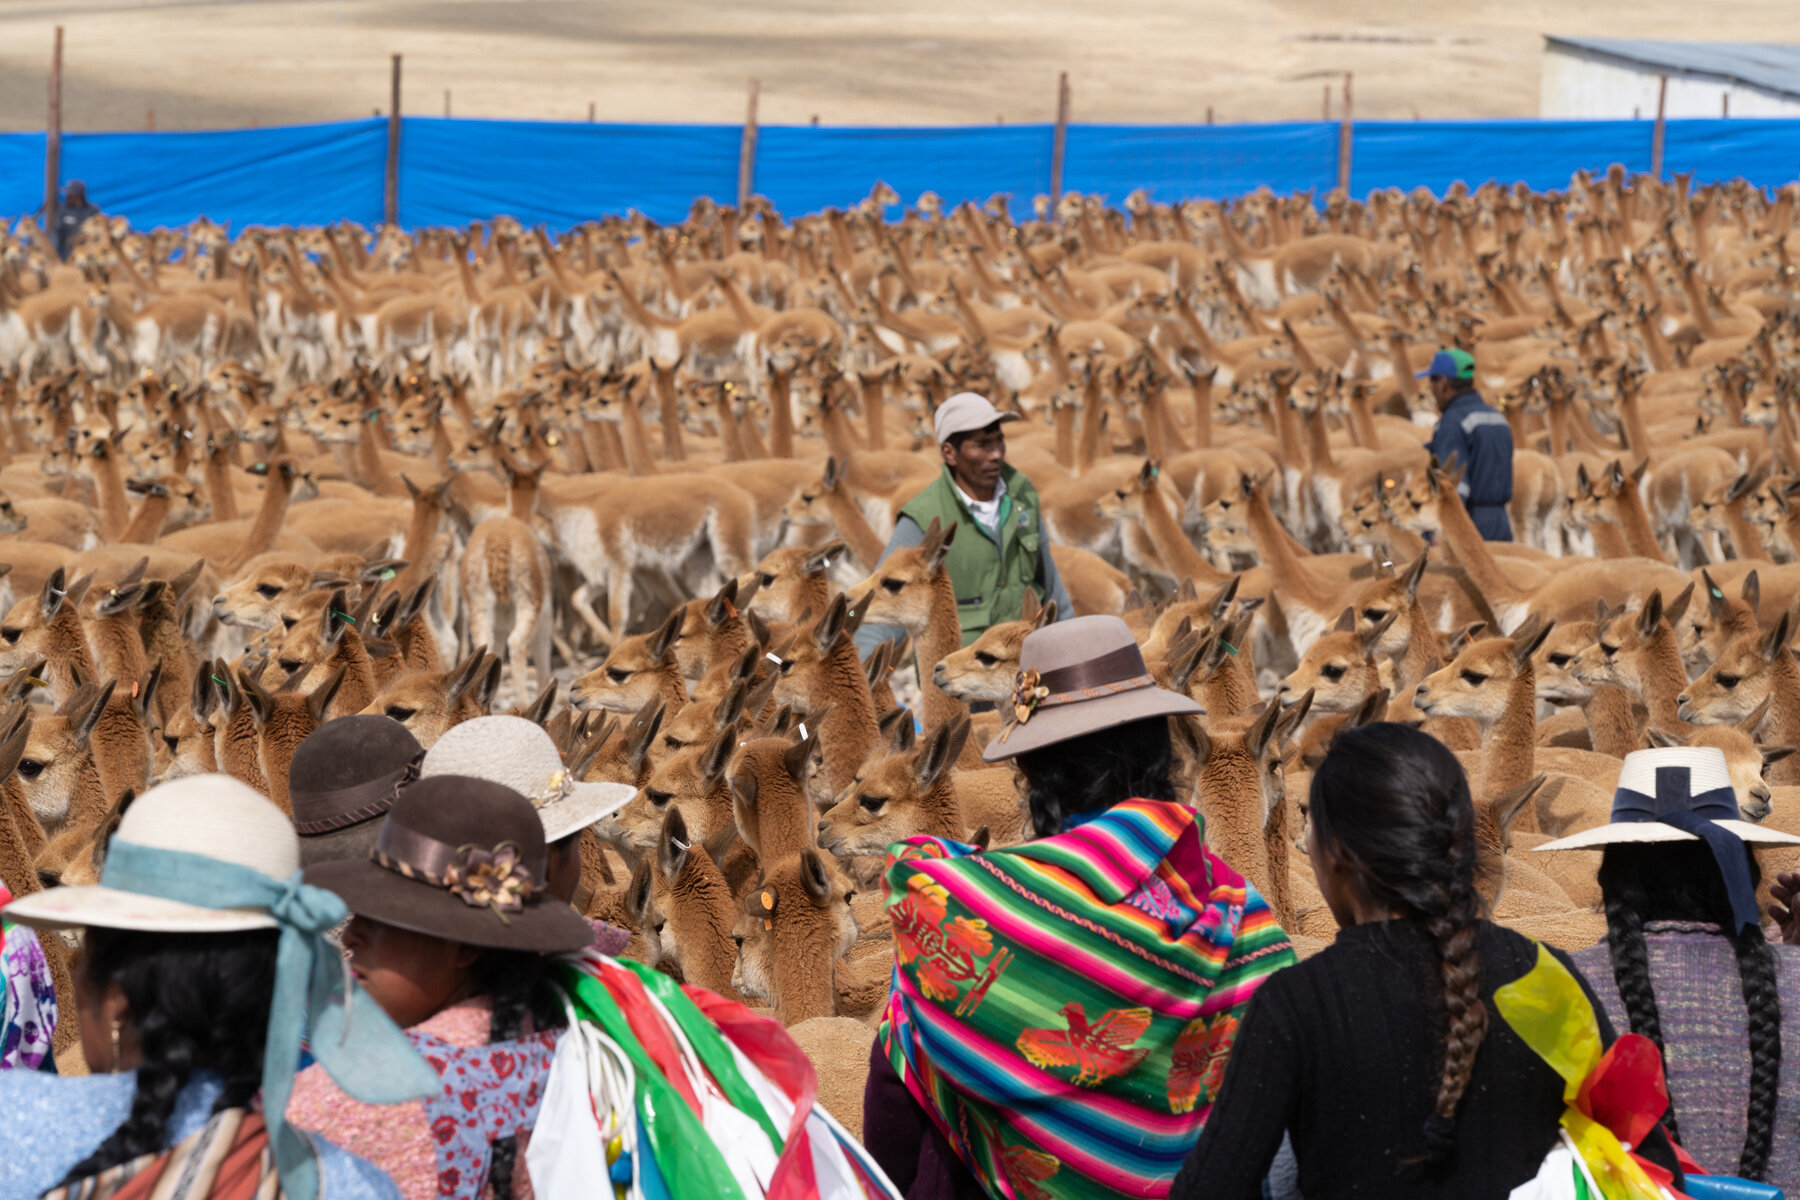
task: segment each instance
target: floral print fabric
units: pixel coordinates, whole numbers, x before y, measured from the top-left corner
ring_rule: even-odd
[[[0,1069],[38,1069],[50,1055],[57,1014],[57,1002],[47,958],[34,930],[0,921]],[[11,894],[0,881],[0,907],[12,899]]]

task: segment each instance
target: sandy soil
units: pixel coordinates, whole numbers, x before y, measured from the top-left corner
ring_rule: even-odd
[[[1357,114],[1369,118],[1535,116],[1543,33],[1779,41],[1792,36],[1793,0],[1565,0],[1561,3],[1468,0],[1139,0],[1131,4],[1068,0],[291,0],[74,0],[0,0],[0,128],[41,128],[53,25],[66,26],[65,128],[144,128],[149,109],[162,129],[354,118],[386,106],[389,54],[406,55],[406,113],[442,114],[448,89],[454,115],[583,120],[591,102],[602,120],[736,123],[742,120],[746,79],[762,79],[764,123],[933,124],[1046,121],[1053,117],[1056,72],[1070,71],[1076,121],[1199,122],[1210,107],[1219,122],[1312,119],[1322,114],[1322,88],[1354,70]]]

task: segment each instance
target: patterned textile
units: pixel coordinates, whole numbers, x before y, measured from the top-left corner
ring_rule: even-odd
[[[444,1079],[444,1091],[428,1101],[385,1106],[361,1103],[347,1096],[316,1066],[302,1070],[296,1080],[287,1115],[294,1126],[319,1133],[388,1172],[405,1200],[448,1200],[456,1197],[473,1198],[485,1184],[492,1140],[521,1130],[513,1180],[513,1200],[533,1200],[524,1156],[559,1031],[531,1035],[513,1042],[488,1044],[492,1005],[483,996],[455,1004],[405,1032],[407,1036]]]
[[[1210,1111],[1241,1015],[1260,981],[1294,961],[1291,946],[1261,896],[1203,844],[1203,818],[1183,805],[1134,798],[1061,835],[987,853],[943,839],[917,838],[890,847],[886,879],[897,954],[893,989],[880,1037],[895,1070],[989,1192],[1009,1200],[1078,1200],[1119,1195],[1163,1197]]]
[[[52,978],[42,947],[33,929],[0,921],[0,1069],[37,1069],[50,1054],[57,1017],[57,1004]],[[0,881],[0,908],[13,898]]]
[[[268,1133],[261,1114],[242,1109],[228,1109],[213,1116],[201,1130],[170,1149],[146,1155],[44,1193],[43,1200],[163,1200],[278,1200],[283,1195],[270,1150]]]
[[[439,1196],[456,1200],[476,1200],[486,1183],[493,1142],[534,1126],[560,1030],[477,1047],[459,1047],[425,1036],[414,1037],[416,1046],[444,1080],[444,1092],[424,1102],[436,1148]],[[515,1173],[524,1174],[522,1154]]]
[[[1736,1174],[1746,1132],[1750,1071],[1748,1020],[1735,953],[1720,927],[1702,923],[1646,921],[1645,938],[1651,986],[1655,995],[1666,1056],[1666,1073],[1682,1145],[1708,1173]],[[1800,1192],[1800,1057],[1800,948],[1773,944],[1781,1018],[1781,1048],[1773,1140],[1765,1178],[1795,1197]],[[1608,942],[1603,941],[1572,956],[1618,1031],[1631,1028],[1612,968]]]

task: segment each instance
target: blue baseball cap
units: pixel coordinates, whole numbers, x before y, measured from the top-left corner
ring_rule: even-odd
[[[1472,380],[1475,372],[1475,361],[1469,353],[1460,349],[1438,350],[1425,371],[1415,375],[1415,379],[1438,378],[1447,378],[1463,380]]]

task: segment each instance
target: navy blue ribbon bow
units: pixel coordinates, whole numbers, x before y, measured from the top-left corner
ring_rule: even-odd
[[[1659,767],[1655,769],[1657,793],[1653,796],[1622,787],[1616,792],[1611,820],[1616,823],[1660,822],[1700,838],[1708,845],[1723,878],[1732,908],[1734,930],[1760,924],[1760,916],[1751,879],[1744,840],[1715,822],[1722,820],[1737,820],[1740,816],[1734,791],[1729,786],[1691,795],[1691,773],[1688,767]]]

